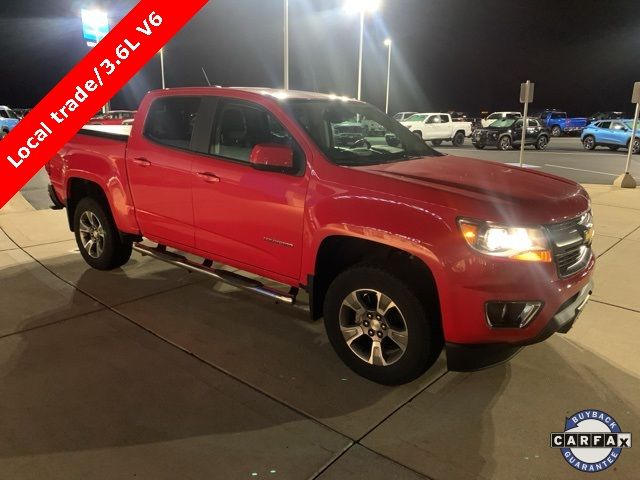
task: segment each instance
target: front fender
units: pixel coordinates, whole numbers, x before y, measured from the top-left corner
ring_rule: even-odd
[[[351,193],[339,192],[318,200],[315,188],[311,188],[305,218],[305,238],[300,282],[305,285],[308,275],[314,275],[318,253],[322,244],[328,237],[339,236],[358,238],[401,250],[422,260],[431,271],[438,286],[446,284],[445,256],[446,245],[451,243],[455,221],[455,212],[442,207],[433,207],[393,196],[384,195],[373,192],[361,191],[355,194]]]

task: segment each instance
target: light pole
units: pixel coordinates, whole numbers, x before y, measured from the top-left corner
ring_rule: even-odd
[[[284,89],[289,91],[289,0],[284,0]]]
[[[391,65],[392,47],[392,41],[389,37],[384,41],[384,45],[388,47],[388,62],[387,81],[386,98],[386,102],[385,113],[389,114],[389,108],[390,86]]]
[[[166,87],[165,76],[164,57],[164,50],[162,47],[160,50],[160,64],[161,68],[162,86],[163,91]]]
[[[380,9],[381,5],[381,0],[347,0],[345,4],[345,9],[347,12],[360,14],[360,40],[359,55],[358,78],[358,88],[357,99],[361,101],[362,91],[362,74],[363,60],[364,38],[365,15],[368,13],[373,13]]]
[[[109,23],[108,14],[102,10],[94,9],[81,9],[81,16],[83,28],[83,35],[88,47],[93,48],[109,33]],[[110,109],[110,102],[107,102],[102,109],[103,113],[106,114]]]

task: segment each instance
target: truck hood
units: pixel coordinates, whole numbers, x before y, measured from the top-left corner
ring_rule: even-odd
[[[589,196],[581,186],[573,181],[531,169],[523,169],[504,164],[454,156],[439,156],[389,164],[355,167],[374,175],[388,177],[401,182],[405,185],[389,185],[388,193],[409,197],[418,202],[437,204],[455,210],[456,215],[477,217],[486,220],[513,224],[534,225],[555,223],[576,217],[590,208]]]

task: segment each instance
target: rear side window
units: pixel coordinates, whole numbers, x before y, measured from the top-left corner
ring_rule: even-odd
[[[202,99],[199,97],[174,97],[160,98],[154,101],[151,106],[144,127],[144,136],[155,142],[171,147],[190,150],[192,136],[198,113]]]

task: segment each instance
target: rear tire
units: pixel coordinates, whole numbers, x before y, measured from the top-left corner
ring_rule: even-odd
[[[587,135],[583,140],[583,146],[585,150],[594,150],[596,147],[596,143],[595,139],[596,138],[591,135]]]
[[[632,154],[639,154],[640,152],[640,138],[636,138],[633,143],[632,150]]]
[[[464,132],[460,131],[459,130],[454,136],[452,140],[453,145],[457,147],[462,147],[465,141],[465,136]]]
[[[359,375],[377,383],[391,385],[406,383],[418,377],[431,367],[442,350],[443,340],[438,319],[428,313],[428,309],[409,283],[405,282],[400,275],[380,265],[361,264],[344,271],[334,279],[327,292],[324,304],[324,320],[326,331],[333,348],[346,365]]]
[[[74,216],[74,230],[77,245],[85,261],[94,269],[107,271],[120,267],[128,262],[132,252],[132,242],[122,239],[110,212],[104,207],[102,203],[91,197],[84,197],[77,205]]]
[[[442,144],[442,140],[432,140],[431,143],[434,147],[437,147],[441,145]]]

